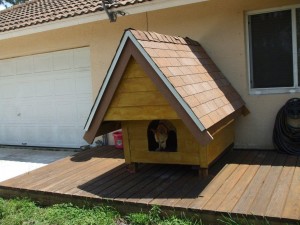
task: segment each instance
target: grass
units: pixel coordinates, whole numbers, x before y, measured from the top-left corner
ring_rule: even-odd
[[[123,216],[113,208],[108,206],[99,206],[86,208],[84,207],[78,207],[69,203],[63,204],[59,204],[47,207],[42,207],[27,199],[15,199],[5,200],[0,198],[0,224],[3,225],[78,225],[110,225],[114,224],[119,225],[125,225],[129,224],[136,225],[155,225],[159,224],[164,225],[190,225],[203,224],[198,221],[193,221],[189,219],[172,216],[167,218],[162,218],[160,209],[157,206],[152,208],[149,213],[134,213]]]
[[[0,197],[0,224],[3,225],[78,225],[76,224],[85,225],[110,225],[114,224],[119,225],[208,225],[199,220],[194,219],[183,216],[180,217],[172,216],[163,217],[160,208],[155,206],[148,213],[141,212],[133,213],[126,215],[122,215],[113,208],[108,206],[86,207],[78,207],[69,203],[63,204],[59,204],[47,207],[42,207],[31,201],[26,199],[15,199],[5,200]],[[235,225],[269,225],[268,221],[263,222],[258,220],[252,219],[251,221],[244,218],[237,220],[226,214],[222,219],[217,220],[214,224]]]

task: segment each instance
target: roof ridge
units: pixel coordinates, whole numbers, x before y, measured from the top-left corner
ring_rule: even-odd
[[[175,35],[170,35],[160,34],[156,32],[152,31],[145,31],[129,28],[128,31],[132,32],[135,37],[139,40],[144,41],[151,41],[155,42],[168,43],[186,45],[193,45],[200,46],[200,43],[188,37],[183,37]]]

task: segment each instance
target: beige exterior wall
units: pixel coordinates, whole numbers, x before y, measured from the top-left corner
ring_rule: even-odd
[[[236,129],[236,147],[247,148],[273,148],[272,141],[272,133],[275,117],[278,110],[289,98],[300,97],[300,93],[292,94],[278,94],[254,96],[249,96],[248,83],[245,26],[245,13],[252,10],[265,9],[287,5],[299,4],[299,0],[250,0],[211,0],[206,2],[151,12],[133,15],[128,15],[124,17],[119,17],[117,23],[111,23],[103,21],[24,36],[0,41],[0,59],[34,54],[86,46],[90,46],[93,88],[94,98],[96,96],[125,28],[132,28],[153,31],[160,33],[183,36],[187,36],[200,42],[224,74],[241,95],[251,113],[246,117],[239,119]]]

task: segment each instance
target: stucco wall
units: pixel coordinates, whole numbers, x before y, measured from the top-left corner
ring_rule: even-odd
[[[0,41],[0,59],[46,52],[85,46],[91,46],[93,93],[95,97],[106,73],[124,30],[129,27],[139,29],[153,31],[162,33],[189,37],[200,42],[221,70],[241,95],[246,103],[251,113],[247,117],[239,118],[236,128],[236,147],[245,148],[272,148],[272,133],[275,117],[278,110],[289,98],[300,97],[300,93],[292,94],[278,94],[255,96],[250,96],[248,88],[247,60],[245,34],[245,12],[254,10],[298,4],[300,0],[253,0],[249,1],[243,0],[211,0],[206,2],[163,10],[127,16],[118,18],[117,24],[103,21],[51,31]]]

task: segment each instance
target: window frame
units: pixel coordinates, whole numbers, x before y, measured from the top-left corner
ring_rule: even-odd
[[[248,83],[249,93],[251,95],[275,94],[289,93],[293,93],[300,92],[300,81],[298,81],[298,64],[297,59],[298,61],[297,48],[297,38],[296,9],[300,9],[300,4],[288,6],[272,8],[252,11],[246,12],[245,16],[246,38],[247,62]],[[252,82],[253,78],[252,71],[252,49],[250,35],[251,33],[249,17],[252,15],[257,15],[265,13],[270,13],[284,10],[291,10],[291,14],[292,18],[291,22],[292,24],[292,41],[293,71],[293,83],[294,83],[293,87],[280,87],[260,88],[256,88],[252,87]]]

